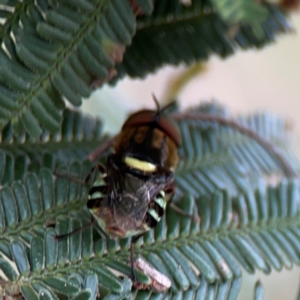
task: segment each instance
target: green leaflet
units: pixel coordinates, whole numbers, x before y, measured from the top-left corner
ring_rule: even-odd
[[[254,18],[258,22],[265,21],[268,13],[267,9],[263,6],[250,0],[243,0],[235,2],[226,0],[213,0],[213,2],[217,8],[220,14],[224,19],[233,23],[237,23],[248,24],[254,23]]]
[[[255,285],[255,290],[254,299],[257,300],[263,300],[264,293],[264,289],[262,285],[258,280]]]

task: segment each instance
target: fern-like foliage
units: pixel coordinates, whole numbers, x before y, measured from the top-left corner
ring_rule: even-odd
[[[151,16],[143,16],[138,18],[137,31],[132,43],[126,52],[122,63],[117,66],[118,78],[127,75],[134,77],[142,77],[155,70],[164,64],[178,65],[183,62],[188,63],[207,60],[212,53],[226,59],[238,49],[260,48],[274,40],[276,34],[289,31],[289,26],[286,21],[283,13],[278,6],[246,0],[238,1],[221,1],[217,0],[207,1],[191,1],[190,5],[186,6],[179,1],[166,0],[157,2]]]
[[[42,126],[51,132],[55,132],[60,128],[61,117],[57,109],[64,108],[63,96],[76,106],[80,105],[83,97],[88,97],[93,89],[109,79],[114,75],[114,65],[117,61],[121,61],[125,46],[130,44],[135,30],[135,17],[128,1],[113,0],[81,1],[42,1],[11,1],[1,10],[8,15],[3,26],[1,40],[6,47],[0,51],[1,70],[0,68],[1,96],[2,103],[0,123],[2,128],[11,120],[17,135],[25,127],[26,131],[30,133],[33,138],[38,138],[42,132]]]
[[[229,289],[232,280],[241,276],[241,266],[248,272],[253,273],[257,268],[268,274],[272,268],[280,270],[284,267],[290,268],[295,263],[300,264],[299,249],[299,187],[296,183],[284,181],[276,188],[268,188],[262,184],[258,190],[232,199],[227,191],[216,191],[211,198],[201,197],[196,199],[188,195],[182,199],[182,206],[188,213],[198,214],[201,219],[201,226],[187,217],[180,217],[172,210],[168,211],[166,217],[153,232],[146,234],[136,247],[136,252],[149,262],[157,269],[168,276],[172,283],[172,294],[189,290],[189,294],[204,290],[201,281],[211,283],[216,290],[222,282],[226,282],[224,288]],[[81,226],[80,220],[88,223],[88,214],[85,209],[84,193],[80,187],[61,179],[53,183],[51,173],[47,170],[42,170],[39,177],[29,174],[24,183],[16,182],[12,186],[2,189],[1,196],[2,203],[1,228],[2,234],[0,247],[2,276],[4,280],[10,280],[20,287],[23,295],[26,299],[35,299],[31,294],[39,295],[45,290],[50,294],[63,294],[74,298],[85,289],[92,290],[83,282],[92,281],[95,294],[99,283],[102,290],[102,296],[111,293],[120,295],[124,292],[123,281],[108,269],[116,270],[128,276],[130,271],[128,264],[129,240],[116,241],[94,234],[91,228],[60,241],[55,240],[53,229],[44,229],[45,224],[55,221],[58,234],[69,232]],[[146,285],[150,279],[139,273],[137,279]],[[141,299],[148,299],[149,293],[134,293]],[[97,275],[97,280],[92,274]]]
[[[166,215],[156,228],[143,236],[135,245],[135,253],[142,257],[156,269],[167,276],[171,282],[171,289],[162,295],[152,291],[137,291],[131,288],[129,261],[130,239],[113,240],[90,227],[58,241],[54,236],[70,232],[90,222],[90,214],[86,207],[88,187],[65,176],[55,176],[53,171],[59,169],[71,177],[84,179],[91,168],[91,163],[85,160],[87,150],[100,142],[99,123],[75,113],[67,112],[59,136],[44,135],[45,139],[38,143],[31,141],[23,134],[23,140],[14,139],[12,129],[2,132],[4,153],[10,151],[11,163],[19,173],[3,183],[0,193],[0,291],[10,297],[30,299],[139,299],[236,299],[241,285],[242,269],[252,274],[258,269],[268,274],[273,269],[280,270],[284,267],[290,268],[295,264],[300,264],[300,225],[299,210],[300,192],[298,180],[285,178],[282,172],[282,166],[264,149],[251,139],[226,126],[211,122],[204,122],[186,119],[178,122],[184,138],[176,180],[178,191],[174,200],[179,207],[189,214],[195,215],[194,219],[181,215],[168,207]],[[264,136],[289,149],[283,122],[269,116],[239,119],[258,133],[270,132]],[[275,187],[262,178],[274,172],[282,179]],[[43,160],[47,145],[54,148],[50,161],[56,161],[48,165]],[[146,285],[151,283],[150,278],[139,271],[137,275],[138,281]],[[21,150],[28,163],[19,167],[17,159]],[[209,111],[221,115],[223,111],[201,106],[198,111]],[[73,120],[80,120],[85,127],[80,126]],[[261,288],[257,286],[257,295],[261,296]]]
[[[224,19],[234,23],[238,23],[239,22],[243,24],[254,24],[255,21],[258,22],[264,21],[266,18],[268,13],[266,8],[250,0],[236,2],[225,0],[213,0],[216,6],[221,15]],[[255,16],[255,20],[253,20],[253,16]]]
[[[23,179],[28,171],[38,173],[41,167],[47,167],[54,171],[62,164],[67,165],[77,160],[81,161],[88,157],[89,153],[105,140],[102,136],[102,126],[100,121],[86,116],[84,117],[80,113],[68,110],[64,110],[63,119],[60,129],[56,134],[52,135],[48,131],[44,130],[39,141],[32,140],[26,133],[25,128],[16,138],[13,126],[9,123],[4,129],[1,134],[0,155],[0,165],[1,163],[0,179],[1,185],[11,183],[15,180]]]
[[[234,52],[237,47],[244,49],[252,47],[261,47],[274,40],[276,34],[288,31],[289,27],[281,10],[275,5],[262,3],[253,4],[257,9],[247,10],[250,0],[241,0],[241,7],[235,8],[231,5],[223,5],[221,1],[194,0],[188,8],[178,0],[155,1],[149,0],[72,0],[68,1],[54,0],[30,0],[24,1],[12,0],[2,2],[0,9],[2,20],[0,35],[1,46],[0,53],[0,131],[10,123],[13,127],[15,136],[23,135],[24,127],[33,139],[39,139],[44,129],[54,134],[59,131],[66,98],[73,106],[79,106],[84,98],[88,97],[93,89],[112,79],[115,81],[126,74],[133,76],[142,76],[164,64],[190,63],[196,60],[206,60],[212,53],[226,57]],[[257,10],[264,11],[264,17],[257,19]],[[243,23],[244,17],[246,11],[247,21]]]
[[[271,156],[267,149],[252,139],[229,127],[210,122],[198,120],[190,120],[186,119],[178,123],[181,129],[183,136],[183,146],[180,150],[180,161],[177,170],[176,182],[178,189],[184,193],[190,193],[197,197],[204,194],[209,195],[217,188],[230,190],[232,195],[247,191],[249,187],[255,188],[257,183],[257,177],[272,175],[283,175],[283,167],[277,159]],[[300,169],[300,163],[293,149],[290,145],[292,141],[290,134],[287,132],[284,120],[270,114],[252,115],[248,118],[243,117],[239,118],[238,123],[252,130],[277,146],[288,160],[293,162],[293,168],[299,175]],[[225,117],[229,119],[230,115],[226,114],[222,109],[209,105],[203,105],[198,109],[193,109],[194,112],[214,114]]]

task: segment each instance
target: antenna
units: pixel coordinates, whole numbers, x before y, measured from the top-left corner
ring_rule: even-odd
[[[152,93],[152,97],[155,103],[157,110],[156,115],[155,113],[154,120],[155,122],[159,122],[160,117],[161,113],[160,106],[158,100],[155,95],[156,94]]]
[[[160,108],[160,105],[157,98],[154,93],[152,93],[152,97],[155,103],[157,109],[157,113],[155,114],[154,121],[157,122],[158,122],[161,115],[165,110],[175,105],[176,105],[176,101],[171,102],[163,107],[164,108]]]

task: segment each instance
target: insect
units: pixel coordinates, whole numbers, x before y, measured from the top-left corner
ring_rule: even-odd
[[[164,114],[166,107],[161,110],[156,99],[157,110],[142,110],[135,113],[126,120],[113,146],[114,153],[108,156],[105,167],[100,167],[101,174],[95,182],[89,192],[89,198],[87,205],[97,225],[113,238],[120,238],[131,237],[131,278],[135,281],[133,261],[133,245],[140,236],[156,226],[164,214],[167,204],[171,199],[174,193],[174,174],[178,161],[178,149],[181,144],[181,134],[176,124],[168,115]]]
[[[174,194],[174,175],[178,160],[178,150],[182,141],[181,134],[175,122],[164,112],[167,106],[160,110],[158,101],[154,98],[158,110],[141,110],[130,116],[125,122],[113,145],[113,153],[107,157],[105,166],[98,163],[97,167],[100,173],[90,190],[87,206],[92,215],[92,224],[113,238],[131,238],[130,256],[131,268],[131,279],[135,281],[133,253],[133,246],[139,237],[156,226],[164,214],[167,205],[171,200]],[[65,237],[74,232],[63,235],[57,236],[58,239]]]

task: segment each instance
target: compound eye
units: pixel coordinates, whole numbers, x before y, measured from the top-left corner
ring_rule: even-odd
[[[180,147],[182,143],[182,136],[180,131],[177,125],[174,120],[170,117],[166,115],[164,115],[160,117],[158,124],[162,131],[174,141],[178,148],[179,147]]]
[[[130,127],[142,126],[143,125],[148,125],[148,124],[153,122],[155,118],[156,114],[156,112],[151,110],[141,110],[131,115],[125,122],[122,128],[122,129]]]
[[[178,127],[172,118],[166,115],[161,115],[157,120],[157,113],[156,111],[148,110],[143,110],[137,112],[130,116],[124,124],[122,128],[122,129],[130,127],[143,126],[154,124],[161,130],[169,137],[173,140],[178,147],[180,147],[182,142],[182,138],[181,133]]]

